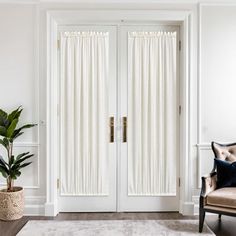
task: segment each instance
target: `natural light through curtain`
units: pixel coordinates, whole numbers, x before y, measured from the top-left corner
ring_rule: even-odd
[[[177,151],[176,147],[177,125],[177,92],[176,69],[176,32],[129,32],[128,39],[128,135],[128,195],[176,195],[176,161]]]
[[[108,96],[108,89],[107,85],[108,73],[108,63],[109,37],[108,33],[102,32],[63,32],[61,35],[60,73],[61,85],[61,108],[60,112],[61,136],[61,168],[61,195],[108,195]]]

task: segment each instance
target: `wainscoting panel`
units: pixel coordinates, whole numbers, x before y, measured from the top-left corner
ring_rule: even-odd
[[[214,161],[214,155],[211,149],[211,145],[209,144],[199,144],[198,146],[197,144],[198,152],[198,188],[201,188],[201,178],[202,176],[210,173],[213,167]]]
[[[15,181],[15,185],[19,186],[23,186],[26,189],[38,189],[39,187],[39,144],[37,143],[25,143],[21,142],[23,143],[16,143],[14,147],[13,148],[13,154],[16,156],[21,153],[25,152],[29,152],[35,155],[30,159],[28,160],[32,162],[32,164],[24,168],[20,177]],[[1,175],[0,177],[0,186],[4,186],[6,181],[5,180]],[[5,151],[2,146],[1,148],[0,146],[0,154],[5,153]],[[4,158],[6,157],[4,154]]]

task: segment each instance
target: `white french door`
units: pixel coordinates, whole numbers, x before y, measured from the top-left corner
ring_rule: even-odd
[[[123,139],[121,145],[120,170],[120,211],[176,211],[179,209],[178,170],[178,150],[179,120],[178,111],[179,97],[178,66],[178,54],[177,45],[179,32],[179,28],[175,26],[122,26],[120,32],[121,43],[120,58],[122,58],[120,66],[120,116],[123,122],[126,122],[127,140]]]
[[[175,26],[99,26],[91,26],[70,26],[60,27],[59,33],[60,43],[59,57],[60,61],[60,154],[59,175],[60,183],[58,195],[59,211],[64,212],[147,211],[178,211],[179,200],[178,179],[178,152],[179,119],[177,114],[179,101],[178,58],[177,44],[179,35],[179,28]]]
[[[116,115],[116,83],[117,79],[116,56],[116,27],[110,26],[78,26],[74,27],[61,27],[59,32],[60,42],[60,111],[60,156],[59,177],[60,181],[59,192],[59,211],[67,212],[116,211],[116,145],[114,137],[110,138],[110,133],[115,133],[114,126]]]

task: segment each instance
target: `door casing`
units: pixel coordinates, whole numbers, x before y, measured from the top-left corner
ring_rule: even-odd
[[[190,90],[189,86],[191,73],[190,57],[192,53],[192,40],[191,29],[192,25],[190,24],[192,15],[191,11],[151,10],[122,10],[118,11],[110,10],[79,10],[77,11],[48,11],[47,14],[47,159],[47,170],[45,215],[54,216],[58,213],[57,200],[57,196],[58,161],[57,159],[59,151],[58,128],[58,77],[57,33],[59,25],[88,24],[92,24],[121,25],[125,23],[132,24],[171,24],[180,26],[180,36],[182,43],[182,49],[180,53],[180,104],[182,108],[182,113],[180,119],[180,168],[181,178],[179,210],[183,214],[189,211],[187,207],[190,201],[190,193],[191,185],[189,178],[191,171],[188,158],[190,153],[190,145],[189,140],[191,135],[189,127],[190,115],[189,109],[190,99]],[[121,211],[119,204],[117,204],[117,211]],[[120,146],[117,151],[119,155]],[[118,129],[121,127],[118,123]]]

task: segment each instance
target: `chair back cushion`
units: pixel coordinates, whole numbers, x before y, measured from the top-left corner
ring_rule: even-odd
[[[221,144],[214,142],[213,141],[211,145],[215,156],[215,158],[220,160],[225,161],[231,162],[231,163],[236,161],[236,143],[228,144]]]

